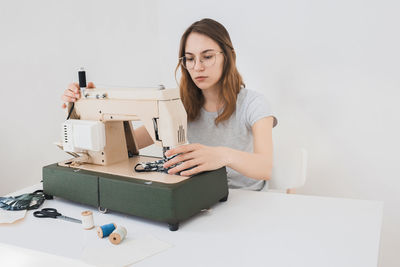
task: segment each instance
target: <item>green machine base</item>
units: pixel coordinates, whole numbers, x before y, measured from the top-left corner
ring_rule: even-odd
[[[60,166],[54,164],[43,167],[43,189],[45,194],[49,196],[55,196],[76,202],[89,205],[103,209],[120,212],[153,220],[168,223],[170,231],[178,230],[179,223],[198,213],[203,209],[207,209],[218,202],[226,201],[228,197],[228,191],[226,171],[225,167],[212,171],[201,173],[183,181],[173,184],[168,184],[137,179],[97,172]]]

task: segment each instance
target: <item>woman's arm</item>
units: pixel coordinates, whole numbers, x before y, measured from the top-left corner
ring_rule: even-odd
[[[261,180],[267,180],[271,178],[273,152],[272,137],[272,133],[273,117],[267,117],[257,121],[252,128],[254,153],[245,152],[228,148],[224,148],[228,150],[226,154],[227,156],[227,166],[248,177]]]
[[[172,149],[165,153],[166,156],[171,156],[175,154],[181,154],[165,163],[163,167],[167,168],[179,162],[184,162],[168,172],[173,174],[192,167],[195,167],[190,170],[181,172],[181,175],[192,175],[204,171],[217,169],[224,166],[227,166],[248,177],[261,180],[266,180],[270,179],[272,167],[272,135],[273,117],[267,117],[257,121],[252,127],[254,152],[250,153],[225,147],[212,147],[199,144],[193,144],[185,145]]]

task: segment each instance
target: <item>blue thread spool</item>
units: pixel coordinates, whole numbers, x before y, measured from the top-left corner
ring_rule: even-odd
[[[100,238],[106,237],[110,235],[116,228],[116,225],[113,223],[109,223],[111,224],[108,224],[101,226],[97,228],[97,233]]]

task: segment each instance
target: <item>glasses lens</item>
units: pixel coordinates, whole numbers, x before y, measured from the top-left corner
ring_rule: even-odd
[[[210,67],[214,65],[216,61],[216,52],[207,52],[201,56],[201,61],[204,65],[206,67]]]
[[[199,63],[203,65],[205,67],[210,67],[214,65],[216,61],[216,58],[217,52],[213,51],[210,51],[200,56],[200,61]],[[183,56],[181,59],[181,63],[183,67],[190,70],[194,68],[196,64],[196,57],[194,56]]]
[[[193,69],[195,64],[195,57],[191,56],[184,56],[182,62],[183,62],[183,66],[187,69]]]

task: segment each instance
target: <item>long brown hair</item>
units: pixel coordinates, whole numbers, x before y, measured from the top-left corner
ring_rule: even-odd
[[[179,57],[185,56],[185,47],[187,39],[190,33],[194,32],[206,35],[217,43],[222,50],[225,59],[223,69],[222,75],[220,80],[222,87],[220,94],[220,98],[223,102],[224,106],[223,110],[215,120],[215,125],[228,119],[234,112],[236,108],[236,102],[238,93],[245,85],[236,67],[236,55],[228,32],[223,25],[216,21],[208,18],[206,18],[199,21],[194,22],[183,34],[180,41]],[[179,87],[180,87],[180,96],[187,113],[188,121],[193,121],[197,119],[204,104],[204,97],[201,90],[197,87],[191,78],[189,72],[179,62],[175,70],[175,75],[180,66],[182,74]]]

